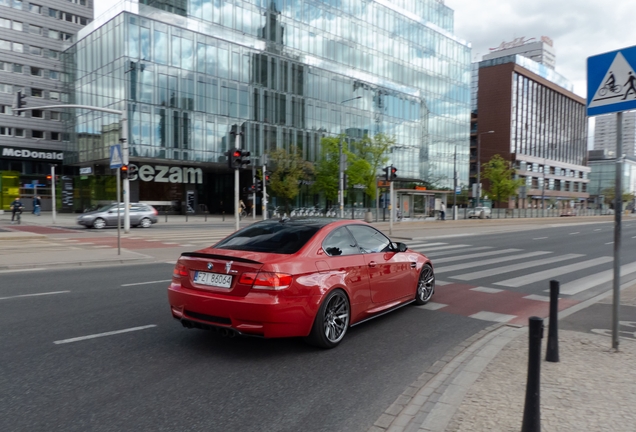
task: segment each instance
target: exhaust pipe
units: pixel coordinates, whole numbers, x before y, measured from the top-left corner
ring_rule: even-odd
[[[221,336],[231,338],[235,336],[236,334],[233,330],[224,328],[219,330]]]

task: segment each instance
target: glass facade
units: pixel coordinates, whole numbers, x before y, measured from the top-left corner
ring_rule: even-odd
[[[320,153],[320,138],[345,133],[350,140],[381,132],[395,137],[397,143],[390,156],[401,177],[438,181],[441,185],[452,186],[454,154],[457,150],[460,181],[467,181],[470,105],[470,46],[453,36],[453,11],[436,0],[238,0],[230,1],[208,0],[126,0],[120,4],[121,12],[106,21],[99,19],[79,34],[78,41],[64,54],[72,85],[73,103],[128,110],[130,157],[135,158],[199,164],[219,173],[227,172],[224,153],[233,146],[229,129],[236,123],[243,133],[242,146],[258,157],[276,148],[298,147],[308,161],[315,161]],[[118,116],[77,110],[71,128],[74,151],[68,162],[84,165],[108,158],[109,146],[118,140]]]

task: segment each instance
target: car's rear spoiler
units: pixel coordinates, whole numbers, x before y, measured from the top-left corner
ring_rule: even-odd
[[[198,252],[185,252],[180,255],[183,257],[204,258],[224,260],[228,260],[245,263],[256,264],[263,264],[260,262],[244,258],[237,257],[224,255],[210,254]]]

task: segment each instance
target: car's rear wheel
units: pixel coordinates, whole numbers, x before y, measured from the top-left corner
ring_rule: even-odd
[[[430,300],[434,293],[435,287],[435,278],[433,270],[431,264],[425,264],[422,269],[418,281],[415,302],[418,305],[422,305],[426,304]]]
[[[151,226],[152,224],[151,220],[148,218],[144,218],[140,220],[139,226],[143,228],[147,228]]]
[[[349,327],[350,315],[350,308],[349,301],[344,291],[338,289],[331,292],[325,299],[321,305],[315,318],[313,326],[310,334],[306,339],[308,343],[319,347],[328,349],[337,346],[343,339]]]
[[[101,218],[98,218],[94,220],[92,226],[96,229],[101,229],[105,227],[106,225],[105,220]]]

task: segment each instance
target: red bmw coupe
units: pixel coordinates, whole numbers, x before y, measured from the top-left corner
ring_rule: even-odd
[[[393,242],[379,230],[364,222],[327,219],[277,219],[259,222],[238,231],[211,247],[194,252],[182,253],[175,267],[168,294],[172,315],[188,328],[219,330],[225,336],[244,335],[267,337],[304,337],[309,343],[324,348],[333,348],[341,342],[350,327],[413,302],[419,305],[427,303],[434,293],[435,281],[432,263],[425,255],[407,248],[406,244]]]

